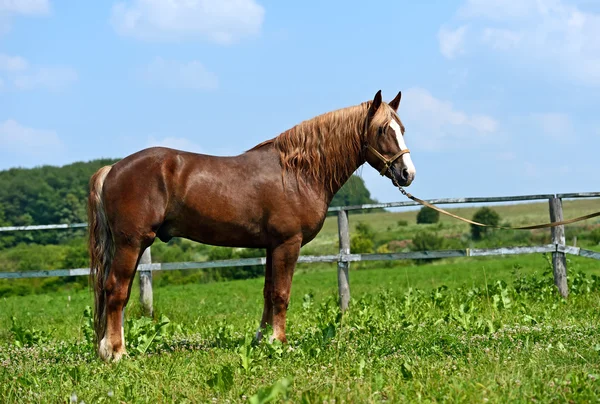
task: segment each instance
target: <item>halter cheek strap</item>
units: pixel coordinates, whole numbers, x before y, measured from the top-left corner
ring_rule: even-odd
[[[400,157],[405,154],[410,153],[409,149],[402,150],[395,154],[392,158],[388,159],[380,153],[374,148],[369,144],[367,142],[366,146],[372,153],[384,163],[384,166],[380,172],[380,175],[383,176],[387,171],[391,169],[392,164]],[[368,129],[368,125],[369,121],[367,116],[365,119],[364,131],[365,133],[365,140],[367,137]]]

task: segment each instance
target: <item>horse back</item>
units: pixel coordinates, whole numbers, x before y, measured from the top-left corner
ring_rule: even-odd
[[[221,157],[187,152],[156,146],[131,155],[115,164],[106,179],[104,188],[107,213],[121,234],[132,234],[147,238],[158,237],[165,242],[174,237],[182,237],[207,244],[243,247],[267,247],[295,234],[302,233],[307,240],[312,239],[321,228],[327,207],[322,195],[310,188],[298,183],[297,178],[287,177],[283,180],[278,155],[268,150],[257,150],[236,156]]]

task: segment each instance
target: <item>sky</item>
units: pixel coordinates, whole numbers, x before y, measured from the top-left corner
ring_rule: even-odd
[[[158,145],[214,155],[237,155],[313,116],[370,100],[379,89],[387,102],[403,91],[398,113],[406,128],[405,139],[417,171],[409,192],[422,198],[525,195],[529,194],[600,191],[600,1],[536,0],[353,1],[175,0],[81,1],[53,0],[0,0],[0,169],[66,164],[100,158],[121,158],[147,147]],[[390,182],[367,164],[358,171],[374,198],[383,203],[404,200]]]

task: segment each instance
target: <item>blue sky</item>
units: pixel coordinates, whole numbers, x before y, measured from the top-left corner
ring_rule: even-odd
[[[170,0],[135,0],[115,2],[50,0],[0,0],[0,169],[48,164],[58,165],[104,157],[123,157],[148,146],[161,145],[216,155],[236,155],[304,120],[322,113],[371,99],[379,88],[388,102],[400,90],[404,93],[399,110],[417,173],[410,192],[423,198],[598,191],[600,139],[600,2],[559,0],[361,1]],[[366,164],[359,172],[378,201],[403,200],[391,183]]]

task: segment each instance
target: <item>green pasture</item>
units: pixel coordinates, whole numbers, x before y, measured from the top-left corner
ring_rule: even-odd
[[[518,257],[460,260],[415,266],[351,269],[351,308],[343,317],[338,313],[335,266],[326,266],[317,271],[299,271],[294,278],[288,321],[288,345],[251,342],[262,310],[262,279],[160,287],[155,289],[155,319],[144,321],[134,292],[126,314],[126,332],[130,357],[115,365],[98,361],[89,342],[89,314],[83,314],[92,301],[89,291],[65,292],[3,298],[0,302],[0,402],[67,402],[76,397],[75,402],[270,402],[347,402],[451,401],[456,402],[588,402],[600,399],[600,315],[597,307],[600,296],[600,269],[596,262],[577,258],[569,260],[571,295],[565,302],[554,290],[547,256],[537,254]]]
[[[0,402],[128,403],[147,402],[247,402],[251,403],[284,402],[314,403],[367,402],[597,402],[600,398],[600,262],[568,255],[569,297],[563,300],[554,288],[549,254],[535,254],[504,257],[446,259],[423,263],[412,261],[351,263],[350,276],[351,304],[344,316],[338,310],[336,264],[299,264],[294,279],[288,317],[288,345],[264,341],[256,345],[252,339],[262,312],[262,277],[240,280],[200,283],[199,271],[177,271],[179,279],[155,273],[153,319],[141,317],[136,280],[126,315],[125,333],[130,356],[115,365],[99,361],[92,348],[90,320],[92,297],[82,278],[78,288],[50,290],[57,280],[46,279],[46,288],[34,294],[0,296]],[[372,231],[373,250],[408,250],[415,235],[425,229],[444,239],[444,248],[459,245],[475,246],[538,244],[549,238],[549,232],[495,233],[476,243],[469,239],[469,226],[443,217],[438,224],[416,225],[417,210],[350,215],[352,234],[361,234],[361,223],[367,223]],[[516,225],[548,221],[546,203],[495,206],[503,221]],[[337,218],[329,217],[318,237],[302,249],[304,254],[337,253]],[[189,259],[205,259],[215,253],[182,240],[176,245],[155,244],[153,256],[164,261],[181,259],[168,249],[183,251]],[[567,227],[568,244],[578,235],[578,245],[600,250],[591,234],[598,226],[598,220]],[[598,210],[597,200],[564,202],[566,218]],[[28,249],[0,253],[0,262],[13,262]],[[457,212],[469,218],[477,208],[465,208]],[[186,279],[181,285],[167,282]],[[6,289],[18,283],[3,283]]]

